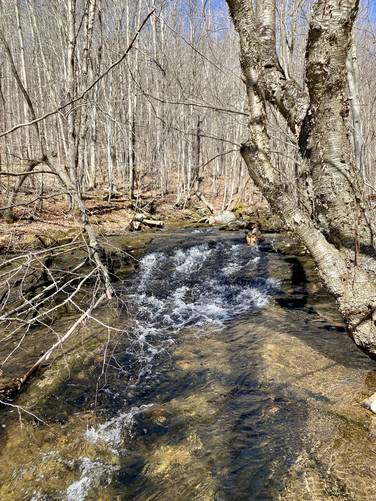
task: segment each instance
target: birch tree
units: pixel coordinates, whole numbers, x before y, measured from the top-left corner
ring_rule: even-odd
[[[349,108],[346,91],[346,65],[351,47],[352,31],[358,8],[358,0],[318,0],[313,4],[305,56],[305,89],[295,80],[287,76],[277,57],[275,26],[275,0],[256,0],[256,8],[247,0],[227,0],[235,27],[239,35],[241,64],[245,82],[249,108],[249,137],[242,147],[241,152],[251,177],[267,199],[274,211],[280,215],[289,229],[294,232],[309,250],[328,289],[335,297],[350,334],[358,347],[376,360],[375,220],[365,195],[365,186],[357,168],[348,123]],[[299,202],[294,198],[292,189],[281,183],[272,161],[270,138],[267,128],[267,108],[270,104],[284,119],[299,148],[298,187],[300,191]]]

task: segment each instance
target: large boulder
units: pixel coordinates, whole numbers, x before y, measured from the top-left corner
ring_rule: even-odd
[[[235,213],[230,211],[221,211],[223,212],[216,213],[212,215],[209,219],[209,224],[214,225],[223,225],[225,226],[230,225],[236,222],[237,221],[237,217]]]

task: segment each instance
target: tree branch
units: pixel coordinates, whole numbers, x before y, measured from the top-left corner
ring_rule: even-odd
[[[96,85],[116,67],[124,60],[132,48],[138,37],[149,19],[154,13],[156,9],[152,9],[144,19],[131,41],[126,50],[119,59],[118,59],[112,64],[102,73],[87,87],[76,97],[68,102],[51,111],[46,113],[43,115],[28,122],[16,125],[6,131],[0,133],[0,138],[12,133],[21,128],[28,127],[38,123],[62,111],[69,106],[83,99]]]

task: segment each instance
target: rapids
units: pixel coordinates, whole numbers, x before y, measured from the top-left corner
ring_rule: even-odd
[[[153,241],[133,274],[117,286],[123,300],[115,327],[123,333],[110,335],[96,366],[88,365],[70,373],[62,385],[36,410],[47,423],[25,418],[21,429],[14,412],[4,420],[0,464],[0,499],[60,500],[111,499],[164,500],[373,499],[376,487],[375,432],[373,418],[359,405],[360,399],[376,389],[373,364],[354,347],[344,331],[331,300],[320,287],[311,261],[305,256],[284,255],[276,250],[280,237],[270,236],[265,243],[255,247],[245,246],[243,234],[204,229],[162,234]]]

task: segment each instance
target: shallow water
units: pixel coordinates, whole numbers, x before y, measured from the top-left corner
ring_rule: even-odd
[[[331,300],[319,286],[312,264],[306,257],[284,256],[274,250],[272,237],[258,247],[246,247],[242,233],[227,233],[214,230],[194,230],[165,235],[154,240],[135,273],[118,287],[126,304],[115,327],[124,329],[124,334],[112,336],[95,365],[76,371],[36,409],[30,409],[47,422],[48,426],[22,416],[22,429],[14,416],[5,414],[0,462],[0,499],[96,499],[183,500],[354,499],[376,499],[375,433],[374,420],[358,403],[376,389],[374,365],[354,347],[341,326]]]

